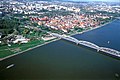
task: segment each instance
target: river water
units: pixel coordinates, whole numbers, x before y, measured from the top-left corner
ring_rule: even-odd
[[[64,80],[71,80],[69,79],[76,80],[84,80],[82,79],[89,80],[120,80],[120,60],[116,58],[106,55],[103,53],[96,52],[96,51],[79,45],[79,46],[70,42],[63,40],[59,40],[48,44],[29,51],[23,53],[0,62],[0,80],[50,80],[48,79],[53,80],[59,79]],[[103,27],[81,34],[73,36],[74,37],[80,40],[84,40],[92,42],[100,46],[112,48],[120,51],[120,20],[117,20],[113,22],[109,24],[108,24]],[[11,64],[14,64],[14,66],[10,68],[7,69],[6,67]],[[108,43],[109,40],[109,45]]]

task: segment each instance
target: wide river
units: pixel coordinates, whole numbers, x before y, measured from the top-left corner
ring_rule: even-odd
[[[64,40],[59,40],[48,44],[29,51],[23,53],[13,57],[7,59],[0,62],[0,80],[46,80],[54,80],[58,79],[65,80],[71,80],[69,79],[76,80],[76,79],[81,80],[85,79],[92,80],[120,80],[120,59],[117,59],[113,57],[103,54],[105,53],[100,53],[94,50],[78,45],[72,43]],[[100,28],[81,34],[73,36],[74,37],[81,40],[84,40],[92,42],[100,46],[112,48],[117,50],[120,51],[120,20],[115,20],[115,21]],[[6,66],[13,64],[15,65],[12,67],[7,69]],[[109,40],[109,44],[108,42]]]

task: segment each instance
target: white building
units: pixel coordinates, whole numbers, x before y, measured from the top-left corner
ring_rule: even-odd
[[[27,39],[21,35],[17,35],[16,38],[16,40],[12,42],[15,43],[19,43],[17,42],[24,43],[28,43],[29,39]]]

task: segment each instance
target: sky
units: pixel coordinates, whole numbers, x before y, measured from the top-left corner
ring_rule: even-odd
[[[120,2],[120,0],[69,0],[72,1],[100,1],[111,2]]]

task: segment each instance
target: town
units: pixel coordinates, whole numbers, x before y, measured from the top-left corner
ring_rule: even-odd
[[[6,1],[2,0],[4,1],[0,1],[0,47],[0,58],[3,58],[12,54],[14,54],[28,49],[34,47],[38,45],[44,44],[47,42],[51,42],[52,40],[56,40],[57,38],[48,34],[47,32],[56,33],[63,35],[69,35],[78,34],[84,31],[99,27],[116,19],[116,17],[119,17],[120,15],[120,5],[116,3],[96,2],[81,2],[77,3],[73,2],[62,2],[56,1],[52,2],[46,1],[33,1],[29,2],[23,1],[16,1],[10,0]]]

